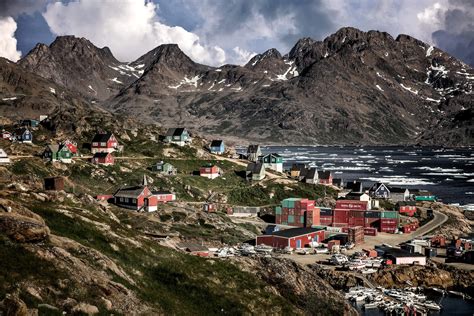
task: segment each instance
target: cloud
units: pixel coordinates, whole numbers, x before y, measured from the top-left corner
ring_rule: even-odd
[[[149,1],[125,0],[118,1],[108,0],[99,1],[93,0],[78,0],[67,3],[56,2],[48,5],[43,15],[53,33],[57,35],[71,34],[89,39],[97,46],[109,46],[118,59],[128,61],[133,60],[150,50],[161,44],[174,43],[178,44],[183,51],[194,60],[201,63],[215,65],[222,64],[226,57],[223,49],[215,45],[204,45],[199,36],[186,30],[179,26],[169,26],[160,22],[157,13],[157,5]]]
[[[232,49],[234,56],[231,57],[235,64],[243,64],[247,63],[250,59],[256,55],[257,55],[257,53],[248,51],[237,46]]]
[[[17,25],[12,17],[2,17],[0,20],[0,57],[7,58],[15,62],[21,58],[21,52],[17,50],[17,41],[14,35]]]
[[[19,14],[32,14],[37,11],[43,9],[47,2],[47,0],[0,0],[0,17],[4,17],[9,16],[16,18]]]
[[[451,54],[459,58],[474,67],[474,2],[470,0],[450,0],[448,8],[443,11],[442,17],[440,20],[441,28],[432,33],[433,38],[437,46]]]

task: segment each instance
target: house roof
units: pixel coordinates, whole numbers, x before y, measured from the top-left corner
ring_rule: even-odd
[[[312,179],[314,179],[318,177],[319,175],[319,173],[316,168],[312,167],[313,168],[305,169],[306,171],[304,173],[305,178]]]
[[[329,179],[331,175],[331,171],[318,171],[318,175],[319,179]]]
[[[381,249],[385,251],[385,255],[391,256],[396,258],[413,257],[426,257],[422,254],[418,253],[410,253],[409,251],[402,249],[386,247]]]
[[[121,188],[113,195],[116,197],[136,198],[143,192],[146,187],[147,186],[141,185],[139,186],[135,186],[123,188]]]
[[[93,157],[94,158],[106,158],[109,154],[110,156],[110,153],[100,152],[99,153],[95,153]]]
[[[397,203],[397,205],[402,206],[416,206],[416,202],[414,201],[401,201]]]
[[[249,145],[247,151],[247,153],[256,153],[260,152],[260,145]]]
[[[346,185],[346,189],[348,189],[352,191],[358,192],[363,191],[363,186],[361,182],[357,181],[352,181],[354,182],[347,182]]]
[[[60,146],[56,144],[50,144],[46,146],[46,149],[49,149],[51,152],[55,153],[53,152],[58,152],[60,148]]]
[[[186,130],[186,128],[171,128],[167,130],[166,136],[181,136]]]
[[[211,145],[209,146],[214,147],[219,147],[223,145],[223,140],[212,140]]]
[[[28,132],[26,131],[30,132],[28,128],[24,127],[22,128],[16,129],[15,132],[16,135],[22,135],[26,132]]]
[[[263,163],[259,162],[255,163],[249,163],[246,170],[250,172],[260,174],[258,173],[262,172],[262,168],[264,168],[264,167]]]
[[[173,193],[169,191],[168,191],[152,191],[152,194],[155,195],[168,195]]]
[[[109,132],[105,132],[107,133],[99,133],[95,134],[94,139],[93,137],[92,142],[106,142],[111,138],[113,134]]]
[[[300,171],[300,172],[305,169],[306,169],[306,164],[302,163],[294,163],[293,165],[292,163],[291,171]]]
[[[407,189],[406,188],[394,187],[388,187],[388,189],[389,189],[391,193],[405,193]]]
[[[280,157],[282,156],[276,153],[268,153],[270,154],[263,155],[262,158],[270,156],[271,157]]]
[[[321,228],[297,227],[299,228],[294,228],[283,230],[278,231],[271,234],[269,235],[290,238],[308,234],[316,232],[322,230]]]
[[[4,158],[7,157],[8,157],[8,156],[5,151],[1,148],[0,149],[0,157]]]

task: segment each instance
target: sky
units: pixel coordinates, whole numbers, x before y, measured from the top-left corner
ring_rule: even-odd
[[[49,45],[58,35],[73,35],[86,38],[99,47],[108,46],[118,60],[131,62],[160,44],[177,43],[184,52],[194,60],[201,63],[216,66],[224,64],[245,64],[254,55],[275,47],[283,54],[287,53],[299,38],[306,37],[321,40],[345,26],[352,26],[364,31],[373,30],[385,31],[395,37],[399,34],[407,34],[440,48],[474,66],[474,0],[60,0],[0,0],[0,56],[16,61],[26,54],[39,42]]]

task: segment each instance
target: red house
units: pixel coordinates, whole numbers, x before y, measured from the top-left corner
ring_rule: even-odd
[[[317,228],[312,228],[303,227],[299,228],[295,228],[273,232],[272,234],[266,235],[256,236],[256,245],[264,245],[271,246],[275,248],[283,248],[287,247],[296,248],[303,248],[306,246],[311,245],[312,242],[322,242],[324,239],[324,230]]]
[[[416,202],[412,201],[403,201],[405,202],[400,202],[397,204],[399,213],[411,217],[415,215],[416,211]]]
[[[6,131],[2,131],[2,139],[11,140],[12,138],[12,134],[10,132]]]
[[[61,144],[68,147],[70,152],[74,155],[77,155],[77,143],[73,142],[69,140],[66,140]]]
[[[118,206],[139,211],[144,211],[149,212],[156,211],[159,203],[165,203],[176,200],[176,195],[168,191],[152,191],[148,188],[146,178],[144,177],[142,185],[123,188],[119,189],[114,195],[114,203]]]
[[[107,153],[99,152],[100,153],[95,153],[91,161],[92,163],[96,164],[109,165],[113,165],[114,163],[114,158],[112,154],[111,153]]]
[[[206,177],[210,179],[214,179],[220,176],[220,168],[215,165],[209,165],[200,168],[200,176]]]
[[[109,153],[113,152],[117,150],[119,145],[117,140],[113,134],[109,132],[105,133],[97,133],[94,137],[91,144],[91,151],[93,154],[98,153]]]
[[[331,171],[318,171],[318,180],[319,184],[330,185],[332,185],[333,181],[333,176]]]

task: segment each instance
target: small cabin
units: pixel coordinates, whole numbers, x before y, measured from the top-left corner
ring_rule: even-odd
[[[169,128],[165,136],[165,142],[173,144],[180,146],[184,146],[192,141],[189,133],[186,128]]]
[[[44,188],[45,190],[58,191],[64,190],[64,178],[62,177],[51,177],[49,178],[45,178],[44,181]]]
[[[9,164],[11,162],[10,159],[5,151],[1,148],[0,149],[0,164]]]
[[[332,185],[333,180],[333,176],[331,171],[318,171],[318,180],[319,184],[330,185]]]
[[[247,158],[249,161],[256,162],[258,161],[258,159],[262,154],[261,150],[260,145],[249,145],[247,151]]]
[[[210,152],[213,154],[221,155],[224,154],[225,150],[224,140],[213,140],[210,145]]]
[[[32,143],[33,137],[33,135],[29,129],[25,127],[26,128],[21,128],[15,131],[13,139],[17,141],[17,142],[26,143]]]
[[[259,162],[252,162],[247,165],[246,172],[246,180],[249,181],[259,181],[264,179],[265,177],[265,167],[263,163]]]
[[[48,145],[43,152],[42,157],[46,160],[51,162],[55,162],[59,161],[65,163],[71,163],[73,154],[71,152],[68,147],[64,145],[60,145],[52,144],[53,145]]]
[[[200,174],[200,176],[205,177],[210,179],[214,179],[220,176],[221,175],[221,171],[220,168],[215,165],[208,165],[200,168],[199,172]]]
[[[278,172],[283,172],[283,157],[278,154],[274,153],[269,153],[271,154],[264,155],[260,157],[259,156],[259,161],[263,163],[266,169],[271,169]]]
[[[110,153],[115,151],[118,150],[119,146],[118,142],[116,138],[113,133],[107,132],[100,132],[96,134],[92,140],[91,146],[91,150],[92,154],[99,153]]]
[[[157,172],[163,175],[176,175],[177,171],[177,169],[171,164],[170,163],[161,161],[153,165],[152,164],[151,170],[155,172]]]
[[[369,189],[369,193],[373,198],[388,199],[390,198],[390,189],[383,183],[382,183],[378,182],[380,183],[376,183]]]
[[[98,152],[100,153],[95,153],[91,161],[93,164],[108,165],[113,165],[114,163],[114,158],[112,154],[107,152]]]

